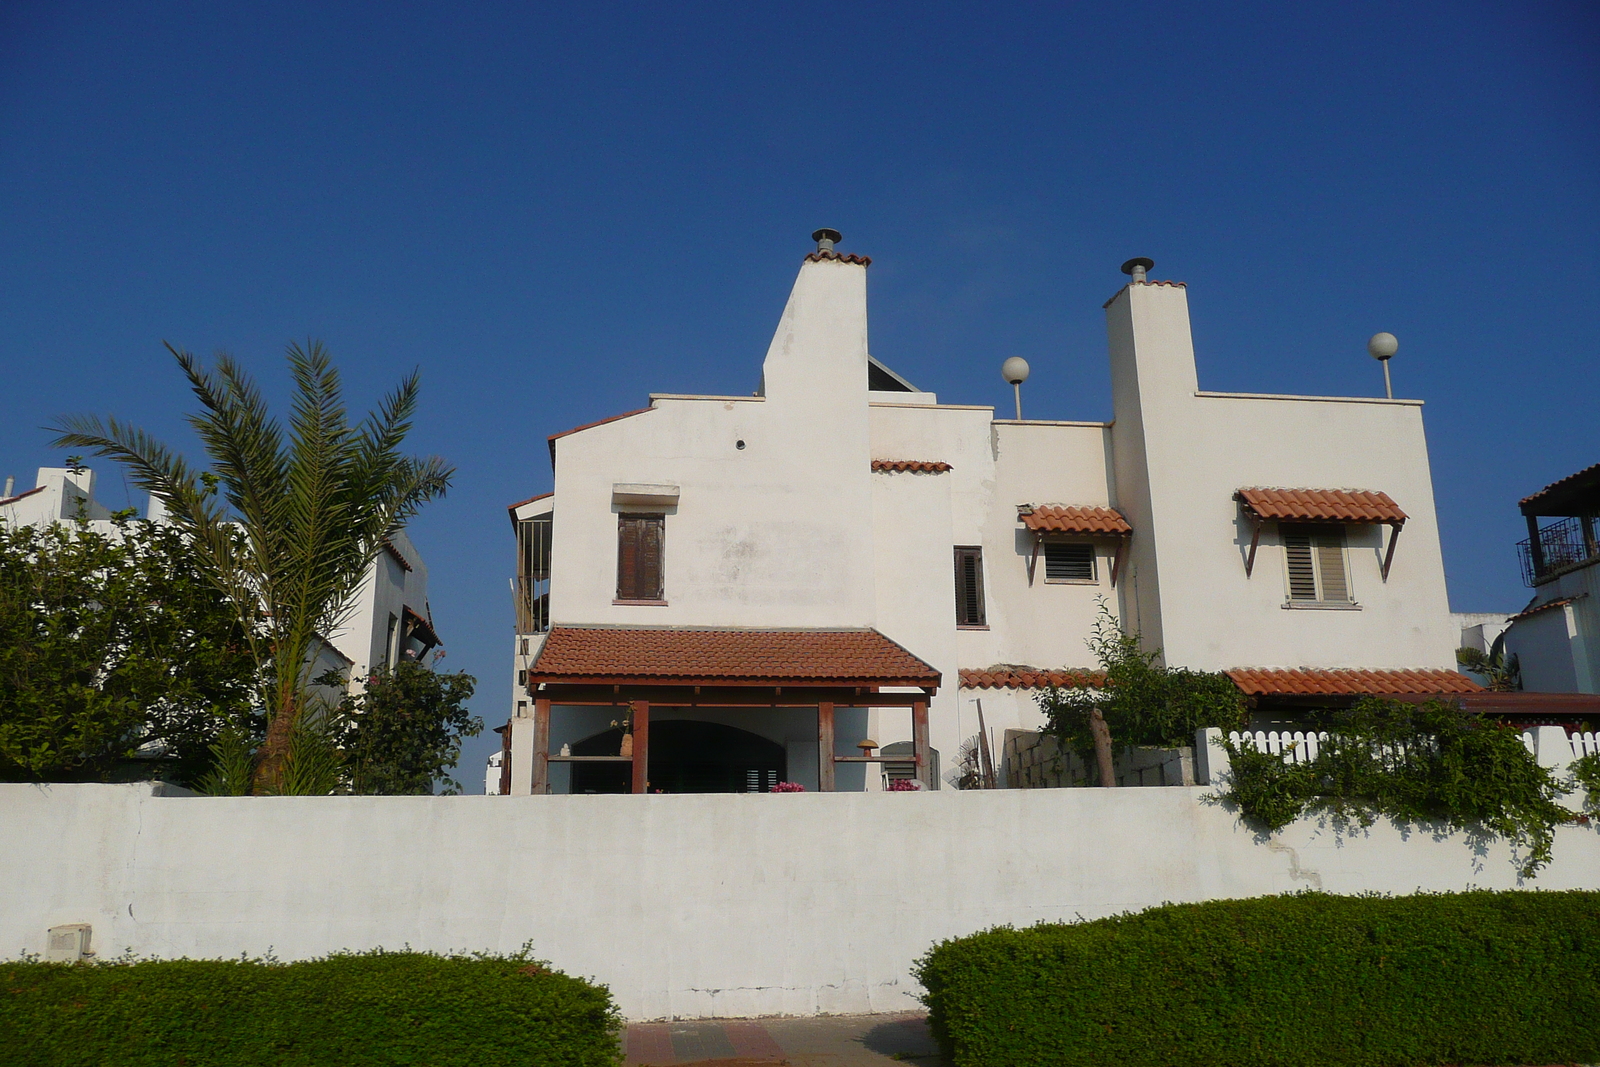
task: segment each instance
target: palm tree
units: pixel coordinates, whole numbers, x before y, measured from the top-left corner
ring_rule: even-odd
[[[425,502],[444,495],[454,471],[438,458],[417,459],[399,453],[416,408],[420,378],[415,370],[356,428],[347,421],[338,372],[321,342],[288,346],[288,360],[296,388],[287,436],[247,373],[228,355],[218,355],[213,369],[168,344],[203,409],[189,418],[211,463],[199,471],[166,445],[126,422],[80,415],[62,420],[55,446],[87,449],[123,463],[135,484],[163,501],[173,523],[191,537],[199,567],[235,605],[260,671],[262,704],[269,722],[255,773],[256,791],[274,791],[309,700],[310,670],[318,644],[349,616],[352,595],[375,557]]]

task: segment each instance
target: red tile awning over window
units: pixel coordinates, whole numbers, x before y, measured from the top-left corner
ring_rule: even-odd
[[[988,669],[961,669],[959,675],[961,689],[1023,689],[1100,687],[1104,682],[1104,674],[1087,670],[1047,670],[1018,667],[1014,668],[999,667]]]
[[[1484,688],[1459,672],[1443,669],[1275,669],[1235,668],[1224,672],[1246,696],[1423,696],[1478,693]]]
[[[724,630],[556,627],[551,631],[528,676],[530,686],[542,683],[579,684],[836,685],[938,687],[941,677],[937,670],[876,630]]]
[[[1018,505],[1019,520],[1026,528],[1034,532],[1124,536],[1131,533],[1131,527],[1120,513],[1113,508],[1098,506]]]
[[[1406,522],[1407,516],[1386,493],[1362,490],[1274,488],[1251,487],[1238,489],[1234,497],[1257,517],[1264,520],[1353,524],[1389,524],[1398,526]]]

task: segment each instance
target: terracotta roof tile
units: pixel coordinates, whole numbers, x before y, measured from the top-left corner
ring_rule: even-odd
[[[1556,608],[1563,607],[1572,603],[1580,597],[1570,596],[1556,599],[1526,608],[1521,612],[1510,617],[1508,623],[1518,621]]]
[[[601,419],[550,435],[547,439],[553,468],[555,463],[555,444],[558,439],[609,423],[652,411],[654,407],[648,407],[643,409],[637,409]]]
[[[1355,523],[1377,523],[1404,524],[1407,516],[1386,493],[1361,490],[1331,489],[1304,489],[1252,487],[1238,489],[1234,497],[1262,519]]]
[[[1376,670],[1356,669],[1277,669],[1235,668],[1225,672],[1246,695],[1352,695],[1401,695],[1474,693],[1483,691],[1483,687],[1456,671],[1443,669]]]
[[[1028,530],[1043,532],[1089,533],[1125,535],[1131,533],[1131,527],[1119,512],[1112,508],[1097,506],[1019,505],[1019,519]]]
[[[39,486],[7,498],[0,498],[0,505],[7,505],[38,493],[43,492],[46,486]]]
[[[845,683],[898,686],[938,686],[940,673],[876,630],[725,630],[557,627],[553,627],[529,673],[529,682],[593,680],[706,681],[780,683]]]
[[[1563,495],[1569,490],[1579,490],[1587,487],[1592,489],[1592,483],[1600,482],[1600,464],[1595,464],[1550,484],[1519,501],[1519,507],[1536,505],[1550,495]]]
[[[1033,668],[997,666],[986,670],[972,669],[961,669],[959,673],[960,687],[966,689],[1039,689],[1051,687],[1097,687],[1103,683],[1103,674],[1086,670],[1042,670]]]
[[[835,261],[865,266],[869,266],[871,262],[871,257],[834,252],[812,252],[805,257],[805,261],[810,262]]]
[[[952,469],[951,464],[940,461],[892,460],[881,460],[875,459],[870,462],[872,472],[893,473],[942,473]]]

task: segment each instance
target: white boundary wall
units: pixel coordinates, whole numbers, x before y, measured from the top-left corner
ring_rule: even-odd
[[[896,1011],[916,1007],[909,965],[936,940],[1001,924],[1099,917],[1159,903],[1280,893],[1312,887],[1343,893],[1517,887],[1509,850],[1498,842],[1480,854],[1465,836],[1399,831],[1386,823],[1342,836],[1328,825],[1306,820],[1262,841],[1199,787],[905,793],[496,797],[200,798],[158,796],[152,786],[0,785],[0,955],[43,951],[50,925],[91,922],[95,952],[214,958],[273,952],[284,960],[373,946],[512,951],[527,941],[559,968],[607,983],[629,1019]],[[1553,863],[1530,888],[1600,888],[1600,842],[1590,827],[1560,829]]]

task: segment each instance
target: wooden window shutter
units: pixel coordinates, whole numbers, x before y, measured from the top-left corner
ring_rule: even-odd
[[[618,541],[617,600],[654,600],[663,598],[663,579],[664,515],[621,514],[619,518]]]
[[[1342,526],[1286,525],[1280,527],[1286,558],[1290,600],[1329,603],[1348,603],[1352,600],[1346,562],[1345,530]]]
[[[954,549],[957,626],[985,626],[985,608],[982,579],[982,547],[962,546]]]
[[[1315,538],[1320,599],[1325,602],[1347,602],[1351,600],[1346,572],[1344,531],[1342,527],[1335,527],[1318,533]]]
[[[1289,599],[1299,601],[1314,601],[1318,600],[1312,549],[1312,540],[1309,534],[1298,532],[1297,528],[1283,527],[1282,538],[1287,559]]]

